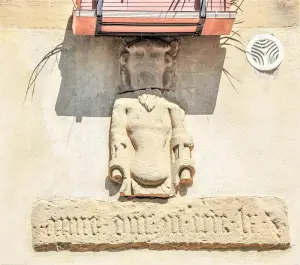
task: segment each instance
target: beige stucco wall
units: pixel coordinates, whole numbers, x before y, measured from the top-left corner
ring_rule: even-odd
[[[60,6],[69,5],[63,1],[49,2],[51,15],[55,4],[59,16],[47,19],[38,12],[31,12],[28,19],[20,20],[22,16],[3,15],[0,19],[2,28],[0,32],[0,133],[0,203],[1,209],[0,264],[171,264],[215,264],[295,265],[300,263],[300,188],[299,183],[300,161],[300,124],[300,102],[300,49],[299,4],[295,1],[285,11],[277,5],[277,0],[255,1],[246,1],[244,9],[245,22],[239,32],[245,45],[253,35],[264,32],[272,33],[282,41],[285,49],[285,58],[276,77],[256,73],[246,60],[245,55],[233,47],[227,46],[224,68],[240,81],[232,80],[235,89],[223,73],[218,88],[209,77],[213,67],[218,68],[220,64],[203,62],[197,67],[189,68],[181,61],[179,65],[179,75],[188,70],[190,76],[204,76],[207,83],[198,85],[204,92],[194,99],[209,106],[199,111],[199,115],[188,115],[186,119],[188,129],[195,141],[194,157],[197,170],[196,179],[186,196],[250,195],[279,196],[288,202],[291,237],[291,249],[283,251],[164,251],[132,250],[116,252],[82,253],[35,253],[31,246],[30,214],[33,202],[40,198],[57,197],[62,198],[83,196],[114,200],[115,196],[108,196],[111,188],[106,180],[108,156],[108,134],[110,119],[96,111],[83,109],[76,102],[88,107],[89,99],[91,108],[97,107],[93,89],[99,83],[108,90],[113,89],[111,80],[115,80],[116,61],[110,58],[118,58],[111,44],[117,44],[117,40],[83,38],[74,43],[72,38],[63,46],[64,58],[51,56],[35,81],[35,92],[32,98],[30,89],[28,97],[24,99],[31,73],[36,66],[48,52],[72,34],[65,32],[68,11],[61,15],[64,9]],[[201,62],[201,53],[214,55],[218,46],[214,37],[201,39],[182,39],[182,46],[195,48],[189,56],[187,47],[182,53],[187,61],[196,56]],[[69,82],[79,80],[80,86],[77,91],[70,90],[59,99],[62,86],[62,77]],[[11,10],[15,15],[24,2],[10,1],[11,9],[4,5],[0,4],[1,15]],[[211,113],[214,96],[207,102],[203,102],[201,95],[207,96],[210,90],[217,93],[215,110]],[[77,44],[92,50],[83,56],[73,51]],[[81,122],[77,122],[71,104],[75,104],[83,116]],[[191,78],[190,82],[181,78],[182,86],[198,87]],[[26,7],[30,8],[35,1],[28,1]],[[257,12],[256,2],[264,12]],[[97,74],[97,69],[105,79],[101,80]],[[82,60],[82,67],[73,66]],[[112,101],[112,94],[108,92],[108,99]],[[64,111],[70,115],[64,117]],[[77,101],[73,102],[74,94]]]

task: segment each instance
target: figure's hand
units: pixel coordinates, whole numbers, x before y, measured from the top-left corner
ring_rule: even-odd
[[[114,169],[111,173],[111,179],[115,182],[119,184],[121,184],[123,179],[123,177],[121,171],[118,169]]]
[[[180,184],[185,185],[186,185],[192,182],[192,178],[190,170],[188,168],[184,168],[180,173]]]

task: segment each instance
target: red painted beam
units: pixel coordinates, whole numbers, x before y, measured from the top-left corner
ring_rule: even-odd
[[[204,35],[228,35],[231,33],[233,25],[235,19],[233,18],[207,18],[206,20],[201,34]]]

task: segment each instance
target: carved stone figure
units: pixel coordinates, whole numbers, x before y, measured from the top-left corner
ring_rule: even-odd
[[[195,172],[191,154],[193,147],[193,141],[186,131],[184,124],[185,113],[179,106],[164,99],[161,95],[165,89],[171,89],[176,81],[175,72],[175,62],[178,46],[176,42],[170,44],[161,40],[143,40],[126,45],[126,50],[121,56],[121,74],[123,87],[129,91],[134,91],[134,96],[116,99],[113,109],[110,132],[110,146],[111,154],[109,166],[109,174],[112,180],[121,184],[120,196],[151,197],[169,197],[175,194],[179,183],[184,184],[191,183]]]

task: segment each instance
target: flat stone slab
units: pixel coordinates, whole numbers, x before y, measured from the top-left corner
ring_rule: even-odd
[[[165,200],[137,200],[122,202],[107,202],[91,199],[51,201],[39,201],[34,206],[32,216],[33,248],[37,251],[58,251],[62,250],[77,251],[97,251],[111,249],[148,248],[153,249],[183,249],[187,250],[200,249],[234,249],[238,248],[261,249],[285,249],[289,247],[290,243],[288,228],[287,208],[283,200],[270,197],[213,197],[209,198],[180,199],[176,198]]]

